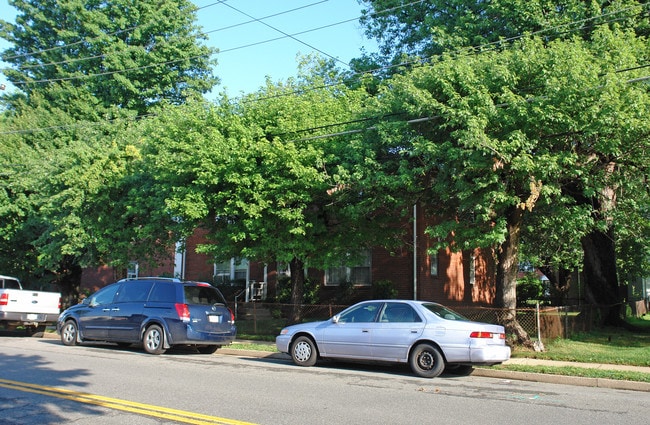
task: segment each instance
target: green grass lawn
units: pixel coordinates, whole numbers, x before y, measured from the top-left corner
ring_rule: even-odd
[[[650,332],[646,333],[632,332],[617,328],[605,328],[605,329],[573,335],[570,339],[559,339],[545,343],[546,351],[538,353],[526,350],[515,349],[512,357],[522,357],[579,362],[613,364],[641,366],[650,366]]]

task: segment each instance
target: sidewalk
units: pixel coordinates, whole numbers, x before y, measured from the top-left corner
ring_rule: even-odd
[[[650,392],[650,382],[625,381],[613,379],[580,377],[504,370],[486,367],[476,367],[471,376],[480,376],[511,380],[518,380],[580,386]],[[568,362],[526,358],[512,358],[503,365],[521,365],[540,366],[561,367],[565,366],[616,371],[631,371],[650,374],[650,367],[646,367],[606,364],[586,363]],[[272,358],[290,361],[290,355],[269,351],[243,350],[224,347],[217,351],[218,354],[263,358]],[[234,341],[238,343],[247,343],[266,344],[259,341]],[[275,346],[269,342],[268,346]]]

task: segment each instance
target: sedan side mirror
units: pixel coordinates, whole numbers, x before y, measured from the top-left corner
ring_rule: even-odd
[[[338,315],[334,315],[336,316],[333,316],[331,320],[332,320],[333,323],[337,324],[339,321],[340,316]]]

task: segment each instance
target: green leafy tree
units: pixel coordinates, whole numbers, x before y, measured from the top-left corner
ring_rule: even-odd
[[[528,34],[536,34],[547,44],[554,40],[581,38],[593,44],[596,58],[606,64],[594,81],[615,69],[633,80],[634,76],[626,67],[644,66],[643,61],[647,56],[647,36],[649,32],[648,5],[639,1],[605,2],[556,2],[505,0],[486,2],[468,2],[463,0],[448,2],[431,1],[405,5],[407,1],[364,1],[368,8],[364,21],[368,34],[379,37],[385,62],[403,62],[403,55],[415,67],[414,55],[435,62],[443,52],[463,53],[465,48],[475,52],[505,49],[514,41]],[[644,234],[645,221],[629,209],[627,214],[616,214],[621,197],[617,193],[630,184],[628,193],[635,193],[638,199],[647,199],[643,186],[636,183],[646,170],[642,163],[646,158],[638,148],[645,140],[643,123],[635,118],[630,121],[620,120],[619,109],[602,108],[594,122],[578,122],[581,115],[591,119],[594,108],[583,109],[575,109],[576,119],[571,127],[569,118],[563,117],[565,133],[557,132],[556,141],[570,140],[578,158],[571,165],[576,172],[562,177],[562,197],[553,199],[553,204],[545,206],[543,196],[538,204],[539,212],[544,207],[545,214],[526,215],[526,238],[532,238],[525,246],[532,248],[526,255],[540,260],[540,264],[558,270],[560,275],[569,275],[564,271],[575,266],[576,253],[580,253],[582,266],[588,281],[592,300],[599,305],[612,306],[604,315],[608,323],[620,323],[620,309],[614,307],[622,302],[624,290],[618,283],[616,266],[617,242],[626,235]],[[622,133],[617,133],[618,128],[640,139],[626,141],[637,155],[631,164],[621,145]],[[625,31],[626,35],[618,44],[612,39],[604,42],[602,28]],[[574,77],[573,69],[565,69],[566,76],[555,76],[556,91],[560,92],[568,81]],[[520,87],[531,94],[538,93],[537,86]],[[621,63],[610,59],[619,54],[619,48],[623,53]],[[598,143],[590,140],[587,135],[598,134]],[[566,280],[562,279],[557,288],[565,290]],[[629,172],[635,174],[635,178],[623,177]],[[633,95],[629,102],[639,102]],[[549,116],[549,110],[538,112]],[[626,42],[635,47],[627,49]],[[522,239],[519,229],[517,239]]]
[[[634,28],[638,36],[648,35],[650,24],[646,2],[637,0],[605,1],[509,0],[476,1],[460,0],[434,0],[415,2],[408,0],[359,0],[365,7],[361,23],[365,27],[367,35],[379,41],[381,56],[374,57],[398,63],[413,57],[428,59],[446,52],[467,48],[479,50],[490,50],[508,45],[513,40],[527,34],[537,34],[548,40],[561,39],[577,35],[589,38],[594,29],[603,24]]]
[[[7,78],[22,91],[5,99],[11,105],[24,96],[28,98],[35,92],[41,92],[49,102],[74,116],[91,119],[114,107],[135,111],[141,115],[163,100],[174,103],[182,103],[190,93],[207,93],[217,81],[211,72],[215,62],[210,56],[216,52],[200,43],[205,39],[196,24],[195,6],[187,0],[141,1],[126,0],[108,1],[11,0],[10,4],[18,10],[15,24],[0,20],[0,36],[10,42],[13,46],[1,53],[2,60],[14,67],[3,71]],[[71,102],[72,98],[81,104]]]
[[[648,122],[643,118],[650,107],[647,86],[627,81],[639,70],[627,74],[617,73],[617,69],[637,67],[638,52],[646,48],[644,42],[631,35],[602,29],[594,34],[594,42],[558,41],[547,44],[539,39],[521,42],[506,51],[454,58],[446,56],[434,65],[417,68],[407,75],[392,77],[379,97],[380,110],[385,116],[401,114],[401,121],[379,124],[369,143],[376,138],[409,161],[410,174],[419,182],[420,197],[442,221],[428,229],[431,236],[441,241],[439,248],[451,243],[458,251],[478,246],[492,249],[497,259],[497,283],[496,304],[511,311],[503,319],[509,332],[515,334],[522,344],[531,344],[528,336],[515,320],[516,282],[522,233],[525,223],[542,205],[553,211],[564,208],[575,209],[579,214],[564,214],[563,219],[587,220],[585,226],[570,220],[559,224],[568,229],[582,229],[577,239],[583,246],[595,227],[607,226],[602,205],[588,206],[566,188],[567,184],[579,182],[581,189],[593,199],[612,199],[600,196],[613,187],[622,187],[630,172],[647,171]],[[590,279],[594,292],[601,289],[609,292],[598,299],[620,300],[614,286],[601,286],[599,281]],[[603,156],[617,164],[615,171],[593,159]],[[627,152],[635,152],[633,162]],[[606,52],[621,54],[615,58]],[[554,234],[564,234],[560,228]]]
[[[28,281],[38,280],[41,285],[51,282],[58,284],[68,303],[74,303],[77,298],[82,267],[99,264],[114,256],[134,239],[129,239],[121,246],[110,242],[123,233],[107,232],[106,229],[133,229],[126,220],[114,214],[115,204],[127,202],[117,197],[110,188],[121,184],[128,169],[127,164],[133,154],[132,149],[121,143],[124,128],[113,123],[98,124],[89,122],[72,120],[66,113],[45,107],[22,109],[19,115],[12,114],[6,123],[1,162],[4,174],[0,182],[0,214],[2,225],[0,244],[0,261],[7,272],[11,270]]]
[[[201,248],[219,260],[236,256],[258,261],[287,263],[291,271],[291,299],[294,309],[289,320],[293,322],[300,320],[306,267],[326,268],[330,263],[340,265],[341,258],[350,253],[353,261],[356,254],[373,243],[381,229],[352,216],[339,193],[343,193],[349,178],[342,166],[342,143],[331,137],[319,137],[337,130],[329,124],[349,121],[358,113],[366,96],[364,90],[348,90],[344,86],[328,87],[321,76],[331,75],[331,68],[327,63],[308,61],[309,70],[304,73],[305,78],[271,85],[234,103],[225,98],[216,106],[196,104],[170,110],[151,122],[146,137],[149,147],[146,153],[146,161],[167,197],[165,206],[190,230],[199,225],[209,230],[210,243]]]
[[[0,35],[14,45],[0,54],[13,67],[3,72],[21,91],[3,97],[3,147],[10,151],[2,159],[4,174],[0,182],[2,227],[0,244],[1,260],[13,270],[59,283],[64,293],[74,300],[83,266],[100,264],[124,265],[132,258],[153,261],[173,243],[175,219],[162,211],[156,216],[161,199],[153,191],[153,178],[140,171],[139,137],[128,131],[133,116],[143,115],[158,105],[181,103],[191,96],[206,92],[214,86],[212,50],[201,44],[202,36],[194,22],[196,7],[189,1],[109,1],[11,1],[18,11],[16,23],[0,22]]]

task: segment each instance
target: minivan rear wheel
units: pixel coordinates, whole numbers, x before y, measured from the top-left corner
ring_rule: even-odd
[[[148,327],[145,332],[143,338],[143,348],[147,353],[157,355],[162,354],[166,351],[164,347],[164,335],[162,329],[159,325],[154,324]]]

